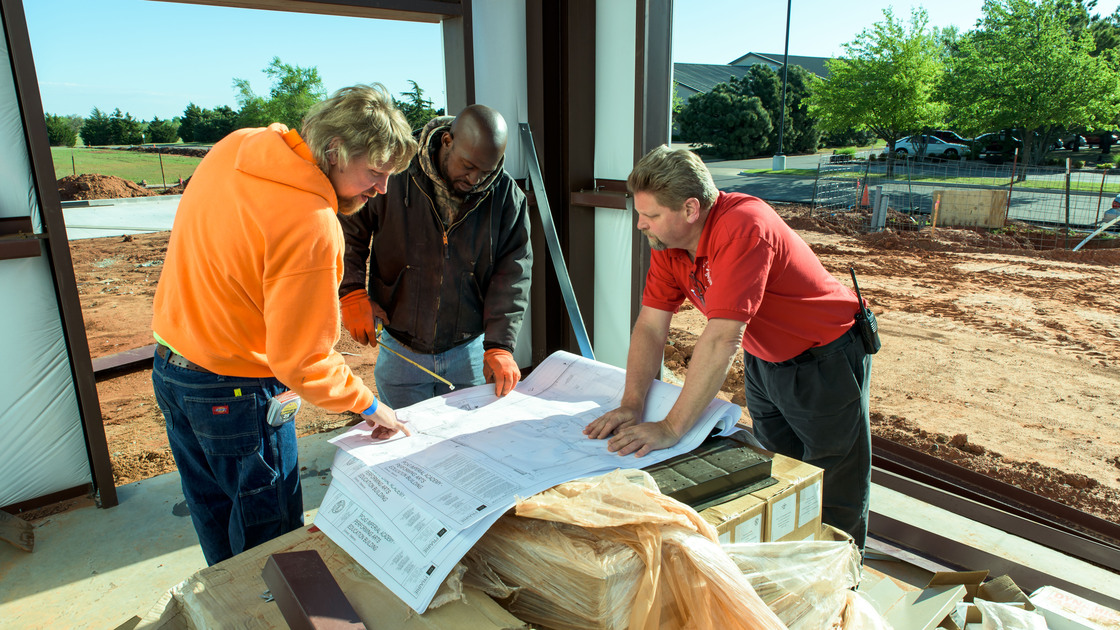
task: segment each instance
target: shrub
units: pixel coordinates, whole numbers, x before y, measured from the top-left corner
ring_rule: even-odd
[[[1080,169],[1084,167],[1085,166],[1085,162],[1081,160],[1076,160],[1072,162],[1071,167],[1075,169]]]
[[[45,117],[48,138],[50,146],[61,146],[72,147],[76,145],[77,139],[77,134],[71,125],[69,119],[65,117],[54,115],[47,113]]]

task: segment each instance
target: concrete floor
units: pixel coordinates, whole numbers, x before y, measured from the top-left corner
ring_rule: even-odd
[[[35,551],[28,554],[0,540],[0,629],[58,628],[113,629],[135,615],[142,616],[154,606],[166,590],[207,566],[185,507],[178,473],[170,473],[118,487],[119,506],[101,510],[88,501],[35,523]],[[334,433],[307,436],[299,440],[306,522],[311,523],[329,484],[329,472],[336,448],[326,442]]]
[[[87,502],[36,522],[36,551],[28,554],[0,541],[0,628],[112,628],[150,610],[168,589],[206,566],[183,501],[177,472],[118,487],[119,506],[102,510]],[[1120,592],[1120,575],[1102,569],[918,501],[900,493],[878,486],[872,487],[872,511],[969,543],[1028,567],[1069,579],[1110,597]],[[303,437],[299,440],[307,523],[312,522],[328,485],[335,447],[326,442],[334,433]]]

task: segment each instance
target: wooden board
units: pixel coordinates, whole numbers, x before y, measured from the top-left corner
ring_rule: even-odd
[[[985,227],[992,228],[1003,227],[1007,206],[1007,191],[995,189],[979,189],[953,188],[934,191],[934,198],[940,198],[937,222],[938,226],[951,227]]]

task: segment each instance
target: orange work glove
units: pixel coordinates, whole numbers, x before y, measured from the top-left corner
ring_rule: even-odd
[[[358,289],[347,294],[340,299],[342,321],[344,326],[355,340],[362,344],[377,345],[377,332],[375,319],[381,319],[383,323],[388,323],[384,311],[370,300],[365,289]]]
[[[503,397],[509,393],[519,381],[521,376],[520,371],[512,355],[509,351],[499,348],[493,348],[484,352],[484,364],[483,373],[487,383],[494,382],[496,396]]]

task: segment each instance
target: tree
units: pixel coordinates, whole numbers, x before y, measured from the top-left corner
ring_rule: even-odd
[[[76,145],[78,135],[72,127],[69,118],[47,113],[45,117],[48,138],[50,146],[59,146],[72,147]]]
[[[105,145],[111,143],[112,135],[112,131],[110,125],[109,116],[104,113],[100,109],[95,107],[91,112],[90,116],[86,118],[81,128],[80,134],[86,146]]]
[[[179,137],[185,142],[195,142],[195,131],[202,118],[203,109],[191,102],[185,109],[181,118],[178,131]]]
[[[275,56],[263,71],[272,81],[269,99],[254,94],[247,80],[235,78],[233,83],[238,92],[238,103],[241,108],[241,117],[237,123],[242,126],[261,126],[276,122],[282,123],[292,129],[298,129],[304,116],[311,107],[325,97],[326,93],[322,80],[316,67],[305,68],[294,65],[285,64]]]
[[[737,159],[756,155],[764,151],[769,142],[768,137],[773,128],[769,113],[765,110],[759,97],[746,97],[728,83],[716,84],[710,92],[693,95],[677,117],[682,136],[692,142],[709,144],[717,156],[732,159]]]
[[[203,109],[200,119],[196,123],[194,131],[194,141],[208,143],[217,142],[239,127],[239,113],[228,106],[219,106],[213,110]]]
[[[118,107],[109,118],[110,139],[109,144],[142,144],[144,141],[141,122],[132,117],[130,113],[122,113]]]
[[[854,41],[843,45],[846,52],[845,58],[827,61],[830,77],[813,86],[807,113],[819,117],[821,127],[826,131],[842,131],[850,128],[871,130],[888,143],[888,150],[893,154],[895,141],[925,128],[939,125],[945,114],[945,104],[935,99],[935,88],[943,73],[941,50],[933,33],[926,31],[928,20],[926,12],[921,8],[913,10],[909,29],[897,22],[890,9],[883,10],[884,20],[863,31]]]
[[[986,130],[1019,129],[1024,143],[1022,161],[1032,164],[1039,163],[1056,136],[1066,129],[1083,127],[1092,128],[1113,122],[1120,111],[1120,75],[1111,54],[1093,57],[1094,41],[1087,30],[1074,37],[1067,26],[1077,15],[1077,8],[1062,0],[987,0],[977,29],[962,37],[957,53],[950,58],[943,92],[966,129],[977,131]]]
[[[413,90],[400,93],[406,100],[400,101],[394,98],[394,103],[406,117],[412,130],[420,129],[432,119],[445,113],[443,108],[436,110],[432,108],[432,101],[424,97],[424,93],[415,80],[409,80]]]
[[[147,133],[149,141],[155,143],[174,143],[178,137],[178,126],[174,121],[162,120],[155,116],[147,125]]]

